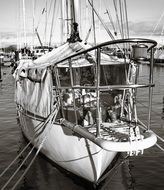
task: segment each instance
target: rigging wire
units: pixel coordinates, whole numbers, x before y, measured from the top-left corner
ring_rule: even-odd
[[[127,32],[127,38],[129,38],[129,29],[128,18],[127,7],[126,0],[124,0],[125,14],[125,20]]]
[[[53,0],[51,0],[49,7],[48,14],[48,18],[49,18],[51,10],[53,6],[53,4],[52,6]]]
[[[112,26],[115,36],[117,36],[117,32],[115,27],[114,24],[112,17],[109,10],[107,8],[106,11],[104,14],[107,14]]]
[[[84,41],[85,44],[87,44],[88,39],[90,35],[92,28],[92,26],[91,26],[88,31]]]
[[[118,11],[117,8],[117,0],[113,0],[114,8],[115,8],[116,18],[118,26],[120,33],[120,34],[123,39],[123,36],[120,24]]]
[[[163,11],[159,19],[152,32],[150,36],[149,35],[149,39],[150,37],[151,39],[154,34],[161,21],[164,16],[164,11]]]
[[[113,41],[114,40],[115,40],[114,36],[113,35],[106,25],[105,24],[104,22],[98,13],[95,9],[90,1],[91,0],[88,0],[88,1],[90,5],[93,9],[93,10],[99,19],[106,31]]]
[[[123,28],[124,28],[123,23],[123,16],[122,5],[122,1],[120,0],[119,1],[120,15],[121,29],[122,38],[124,39],[125,38]]]
[[[113,40],[115,40],[115,38],[104,22],[103,20],[93,6],[93,4],[89,1],[91,0],[88,0],[88,1],[90,5],[93,9],[93,10],[102,24],[108,34],[111,38]],[[121,50],[121,51],[124,55],[124,50],[123,52],[122,47],[121,49],[117,43],[117,45],[115,44],[116,47]],[[126,55],[125,54],[125,56],[126,56]]]
[[[42,19],[43,14],[47,11],[46,10],[45,8],[46,4],[46,0],[45,1],[45,5],[43,8],[40,16],[38,20],[38,25],[37,23],[36,30],[37,30],[39,26]]]

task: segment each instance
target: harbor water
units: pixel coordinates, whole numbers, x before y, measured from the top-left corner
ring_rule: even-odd
[[[97,189],[106,190],[164,190],[164,152],[155,146],[145,151],[143,155],[135,156],[131,157],[121,165],[110,175],[106,179]],[[2,78],[3,80],[0,84],[0,173],[8,166],[26,145],[27,143],[22,133],[17,120],[16,107],[14,101],[14,80],[11,74],[11,67],[2,67]],[[82,181],[73,176],[69,175],[69,173],[62,170],[48,161],[41,155],[39,155],[26,175],[25,175],[16,189],[21,190],[83,190],[87,189],[89,190],[93,187],[84,181]],[[152,118],[151,116],[152,129],[160,136],[164,138],[164,67],[154,67],[154,80],[155,86],[153,90]],[[138,114],[145,122],[148,116],[147,111],[148,99],[147,90],[142,89],[141,91],[137,91],[139,96],[138,105]],[[10,169],[4,176],[0,177],[0,188],[2,188],[5,183],[19,166],[25,156],[23,154]],[[18,179],[28,166],[29,165],[25,162],[20,171],[19,175],[13,178],[5,189],[11,189]],[[140,67],[142,71],[141,81],[145,79],[150,66],[144,65]],[[158,143],[164,147],[164,143]]]

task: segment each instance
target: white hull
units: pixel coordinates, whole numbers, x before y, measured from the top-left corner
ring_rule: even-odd
[[[44,155],[57,164],[67,170],[89,181],[94,182],[98,181],[102,174],[107,168],[110,164],[116,155],[118,153],[116,152],[105,151],[90,141],[83,138],[78,137],[72,133],[72,131],[60,125],[56,124],[47,124],[45,129],[40,128],[38,132],[42,131],[41,133],[35,142],[36,147],[38,148],[43,139],[47,136],[46,140],[43,145],[41,151]],[[44,123],[21,113],[19,110],[18,112],[21,126],[24,134],[28,140],[32,139],[35,133],[34,132]]]

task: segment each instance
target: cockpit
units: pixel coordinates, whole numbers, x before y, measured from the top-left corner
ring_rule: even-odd
[[[131,105],[134,98],[132,91],[130,92],[128,88],[122,88],[122,85],[126,85],[132,83],[134,83],[136,75],[136,67],[133,63],[127,66],[127,64],[123,61],[110,60],[105,57],[102,58],[101,63],[98,69],[97,69],[95,60],[90,57],[86,59],[83,57],[71,61],[63,62],[54,67],[54,86],[58,93],[60,98],[60,114],[57,118],[63,117],[69,121],[83,126],[95,125],[98,115],[99,117],[100,123],[105,122],[119,122],[121,118],[132,119],[132,110],[133,105]]]

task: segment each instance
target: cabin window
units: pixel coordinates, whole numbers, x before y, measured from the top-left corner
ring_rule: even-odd
[[[72,68],[73,76],[73,85],[88,86],[90,85],[91,86],[95,85],[94,84],[94,71],[93,67],[89,66],[85,67]]]
[[[70,69],[68,68],[58,68],[58,69],[59,78],[60,86],[66,87],[70,87],[71,86],[70,73]]]
[[[127,68],[126,70],[126,65],[122,64],[120,65],[101,65],[100,70],[100,84],[101,86],[108,85],[121,85],[126,84],[126,72]]]

